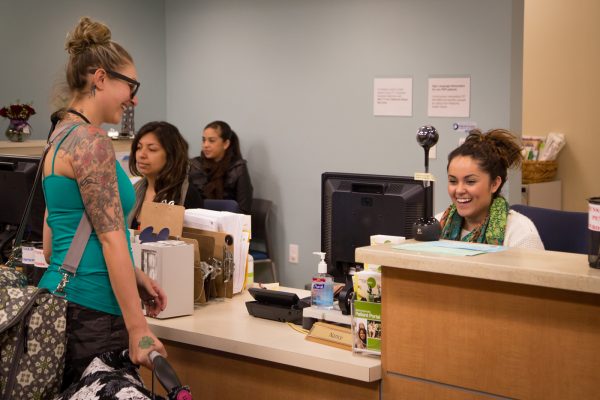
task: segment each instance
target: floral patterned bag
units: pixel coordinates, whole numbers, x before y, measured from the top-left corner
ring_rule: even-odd
[[[0,268],[0,400],[19,399],[51,399],[57,395],[62,385],[66,344],[66,315],[67,301],[64,297],[64,288],[71,276],[75,273],[91,232],[91,224],[84,211],[74,238],[61,267],[63,279],[53,294],[46,289],[28,286],[23,274],[14,268]],[[16,237],[12,254],[7,266],[12,266],[19,251],[24,223],[30,210],[31,195]],[[49,140],[40,161],[36,178],[36,183],[40,176],[45,156],[53,141]]]
[[[0,290],[0,399],[43,399],[52,398],[57,395],[61,387],[64,364],[66,335],[66,300],[50,293],[45,289],[30,286],[20,287],[10,287],[2,286]],[[13,273],[8,269],[0,269],[0,276]]]

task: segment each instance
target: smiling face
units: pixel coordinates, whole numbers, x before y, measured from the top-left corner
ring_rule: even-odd
[[[139,139],[135,155],[136,159],[136,167],[141,174],[148,178],[156,178],[166,165],[167,159],[167,153],[154,133],[150,132]]]
[[[477,161],[471,157],[467,156],[457,156],[449,163],[448,170],[448,193],[453,202],[456,206],[458,214],[465,219],[465,229],[471,230],[483,223],[488,213],[492,201],[493,195],[498,189],[502,181],[501,177],[497,177],[492,181],[490,175],[481,169]]]
[[[218,130],[209,127],[204,130],[202,140],[202,151],[205,158],[213,160],[219,162],[224,156],[226,151],[229,147],[231,141],[222,139]]]
[[[124,80],[106,73],[105,80],[106,97],[103,108],[104,112],[104,121],[108,123],[117,124],[122,120],[123,113],[127,106],[132,105],[137,106],[137,95],[132,100],[131,95],[134,85]],[[137,81],[137,74],[135,66],[130,63],[116,70],[117,73]]]

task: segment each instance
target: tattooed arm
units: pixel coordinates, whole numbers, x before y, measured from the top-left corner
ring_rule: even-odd
[[[78,184],[85,207],[95,231],[101,243],[103,253],[107,266],[111,285],[121,309],[129,336],[130,357],[134,363],[151,367],[148,357],[150,350],[156,350],[166,356],[163,345],[150,331],[141,309],[139,293],[136,284],[136,277],[129,253],[125,233],[124,218],[119,195],[115,164],[115,154],[109,138],[103,131],[94,127],[78,128],[64,141],[65,153],[69,154],[74,176]]]

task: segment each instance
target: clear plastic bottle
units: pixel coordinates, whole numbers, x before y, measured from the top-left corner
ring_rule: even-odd
[[[325,253],[321,252],[312,253],[318,255],[322,258],[318,265],[318,273],[313,276],[311,287],[311,303],[312,307],[323,309],[333,309],[333,277],[327,273],[327,265],[325,262]]]

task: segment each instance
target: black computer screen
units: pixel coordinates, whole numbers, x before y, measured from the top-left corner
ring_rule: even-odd
[[[370,236],[377,234],[412,237],[412,226],[417,219],[423,216],[425,199],[423,183],[410,177],[340,173],[322,173],[321,244],[322,251],[326,253],[326,259],[329,274],[333,275],[336,282],[347,282],[349,269],[355,266],[355,248],[370,245]]]
[[[23,215],[28,198],[33,186],[40,158],[39,156],[0,155],[0,226],[3,230],[16,228],[19,224]],[[26,223],[24,236],[24,240],[38,241],[42,239],[43,225],[43,220],[45,209],[45,202],[40,180],[36,188],[29,219]]]

